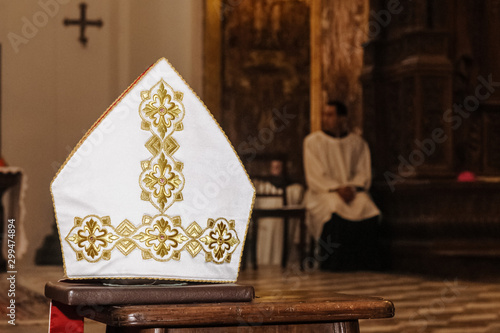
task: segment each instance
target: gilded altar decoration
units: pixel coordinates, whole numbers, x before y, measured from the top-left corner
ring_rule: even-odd
[[[91,215],[84,218],[75,217],[74,226],[65,238],[75,252],[78,260],[86,260],[90,262],[96,262],[102,259],[109,260],[114,249],[118,249],[123,255],[127,256],[137,249],[140,250],[143,259],[152,259],[159,261],[180,260],[183,251],[187,251],[194,259],[202,250],[205,254],[205,261],[220,264],[231,262],[232,254],[240,242],[235,231],[235,221],[222,218],[208,220],[206,229],[202,229],[197,222],[192,222],[185,230],[182,226],[181,218],[177,216],[173,217],[162,215],[152,217],[147,215],[143,217],[141,226],[137,227],[128,220],[124,220],[115,229],[112,225],[109,217],[99,217],[95,215]]]
[[[139,182],[142,190],[141,199],[148,201],[162,213],[176,201],[182,200],[182,189],[184,185],[184,178],[182,172],[183,163],[175,160],[172,155],[180,147],[172,136],[172,132],[183,130],[182,121],[184,114],[184,107],[182,103],[183,93],[174,91],[165,81],[161,80],[150,90],[141,92],[142,101],[139,107],[139,112],[142,119],[141,128],[150,131],[152,135],[144,145],[153,156],[150,160],[140,162],[142,170]]]

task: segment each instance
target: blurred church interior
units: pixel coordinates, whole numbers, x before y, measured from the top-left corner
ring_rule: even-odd
[[[321,129],[321,109],[328,99],[341,99],[348,105],[350,130],[361,134],[370,145],[373,171],[371,195],[383,213],[384,273],[397,278],[410,274],[437,279],[498,281],[500,266],[500,75],[499,54],[500,0],[197,0],[183,1],[85,0],[87,20],[101,20],[103,26],[87,25],[82,42],[79,26],[65,25],[63,20],[80,18],[80,2],[68,0],[12,1],[0,0],[0,106],[2,162],[16,170],[2,173],[4,197],[14,182],[20,182],[16,198],[4,199],[4,215],[16,211],[24,226],[25,235],[18,264],[32,274],[40,266],[59,269],[62,263],[49,187],[51,180],[77,142],[122,91],[161,56],[167,58],[209,108],[246,164],[259,155],[284,156],[287,181],[305,189],[302,161],[302,141],[307,134]],[[283,237],[262,240],[259,271],[280,263]],[[297,227],[288,232],[288,267],[299,264]],[[242,276],[249,280],[256,274],[248,264]],[[482,321],[500,323],[498,303],[495,317]],[[279,222],[269,230],[282,234]],[[293,204],[300,204],[300,194],[295,194]]]

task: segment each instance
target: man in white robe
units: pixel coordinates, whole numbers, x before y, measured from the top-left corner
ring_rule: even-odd
[[[308,211],[308,226],[310,231],[315,238],[320,240],[320,268],[327,270],[337,270],[378,269],[379,263],[377,241],[377,225],[380,212],[369,196],[368,191],[371,184],[371,164],[369,146],[358,134],[350,133],[346,130],[347,109],[343,103],[336,101],[330,101],[324,108],[322,115],[322,131],[313,132],[304,139],[304,162],[305,174],[308,187],[305,199],[305,204]]]

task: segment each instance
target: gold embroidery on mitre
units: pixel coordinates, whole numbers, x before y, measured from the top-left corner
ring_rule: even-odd
[[[175,91],[162,79],[148,91],[141,91],[140,96],[142,101],[139,107],[139,113],[141,117],[141,129],[149,131],[151,135],[144,146],[151,154],[152,158],[140,162],[141,172],[139,179],[141,190],[140,199],[150,202],[161,213],[153,217],[144,214],[141,225],[137,227],[126,219],[114,229],[108,216],[100,217],[91,214],[83,219],[76,217],[72,230],[65,238],[76,254],[77,260],[86,260],[94,263],[101,259],[109,260],[115,247],[126,257],[135,250],[139,249],[144,260],[152,259],[158,261],[181,260],[182,251],[186,250],[194,259],[202,250],[205,254],[205,261],[217,264],[230,263],[234,252],[240,243],[235,227],[235,222],[224,218],[208,219],[206,228],[202,229],[195,221],[184,230],[179,216],[170,217],[164,213],[174,202],[183,200],[182,192],[185,180],[183,173],[184,163],[176,160],[173,156],[180,147],[178,143],[172,136],[174,132],[183,130],[182,122],[185,112],[182,102],[184,96],[183,92]]]
[[[158,136],[154,135],[146,142],[145,147],[146,145],[146,147],[153,156],[154,156],[158,155],[161,151],[162,147],[162,142],[160,138]]]
[[[101,217],[102,224],[106,226],[110,226],[111,224],[111,220],[109,216],[103,216],[105,217]]]
[[[178,150],[179,146],[179,145],[175,139],[170,136],[165,139],[163,143],[163,147],[162,147],[164,150],[168,155],[172,155]]]
[[[142,225],[150,225],[152,220],[153,220],[153,217],[152,217],[148,215],[144,215],[142,219]]]
[[[111,251],[109,250],[104,250],[102,254],[102,259],[107,260],[109,260],[111,256]]]
[[[143,91],[142,93],[141,91],[141,96],[142,100],[146,100],[150,98],[150,92],[148,91]]]
[[[116,247],[122,254],[126,256],[132,252],[137,246],[136,245],[132,240],[127,238],[122,238],[124,239],[121,239],[117,242]]]
[[[184,177],[178,163],[175,163],[169,156],[162,152],[159,157],[153,158],[152,163],[149,168],[143,171],[140,176],[140,184],[143,192],[149,193],[149,200],[160,212],[164,212],[176,199],[175,195],[183,189],[184,183]]]
[[[150,165],[150,161],[148,160],[144,161],[141,162],[141,167],[143,171],[149,169]]]
[[[186,229],[187,234],[192,238],[197,238],[203,233],[203,229],[195,222],[192,222]]]
[[[183,129],[183,124],[184,123],[180,122],[178,123],[174,126],[174,129],[177,131],[182,131]]]
[[[180,258],[180,251],[188,240],[189,238],[185,235],[185,231],[180,226],[176,226],[174,221],[163,216],[161,216],[152,221],[152,226],[144,227],[140,228],[139,233],[132,238],[140,242],[141,247],[145,247],[151,251],[153,258],[159,261],[166,261],[172,259]]]
[[[92,215],[82,219],[75,219],[75,224],[65,239],[77,253],[77,259],[80,260],[84,259],[90,262],[98,262],[100,259],[109,260],[110,256],[110,252],[114,245],[113,243],[121,237],[113,233],[114,230],[110,223],[110,218],[106,216],[107,217],[100,218],[94,215]]]
[[[206,229],[202,229],[197,222],[192,222],[187,228],[183,229],[180,215],[172,217],[164,215],[159,215],[152,217],[144,214],[141,226],[137,227],[128,220],[124,220],[115,229],[111,224],[111,220],[108,216],[100,217],[92,214],[84,218],[75,218],[75,225],[65,239],[75,252],[77,260],[85,260],[92,262],[111,259],[112,251],[116,248],[126,257],[135,250],[139,249],[144,260],[154,259],[158,261],[181,260],[182,251],[186,250],[194,259],[202,250],[205,254],[205,261],[220,264],[231,262],[232,255],[240,242],[236,233],[234,221],[222,218],[208,220]]]
[[[144,145],[153,156],[147,163],[141,162],[142,173],[139,178],[139,183],[142,190],[141,199],[149,202],[163,214],[175,201],[182,200],[181,190],[184,186],[184,177],[182,173],[183,162],[176,161],[172,156],[179,148],[177,141],[171,136],[173,132],[183,129],[182,120],[184,116],[183,93],[175,91],[162,79],[148,91],[141,92],[142,101],[139,107],[139,113],[142,119],[141,128],[150,131],[152,135]]]
[[[80,217],[75,217],[74,221],[74,225],[79,227],[80,226],[82,225],[83,219],[79,218]]]
[[[141,94],[142,101],[140,105],[140,114],[142,119],[146,122],[152,124],[151,132],[158,134],[159,137],[163,139],[168,133],[174,130],[177,123],[181,122],[184,115],[184,106],[182,103],[182,98],[177,98],[183,95],[181,92],[176,92],[162,79],[147,92],[143,91]]]
[[[147,191],[142,191],[141,194],[141,200],[146,201],[150,201],[150,193],[146,192]]]
[[[182,101],[184,93],[183,95],[183,92],[177,91],[178,92],[174,92],[174,99],[178,101]]]
[[[124,238],[117,241],[116,247],[122,254],[126,256],[132,252],[137,246],[136,246],[135,242],[128,238],[129,237],[136,233],[137,229],[131,222],[126,219],[119,224],[115,229],[118,234]]]
[[[202,245],[197,241],[193,240],[191,242],[190,240],[186,246],[186,249],[191,255],[193,258],[203,249]]]
[[[206,254],[206,261],[220,264],[231,261],[231,254],[233,253],[240,242],[234,229],[235,225],[233,220],[228,221],[224,218],[220,218],[215,221],[213,219],[209,219],[207,228],[200,238],[200,241]]]
[[[150,125],[151,125],[150,123],[146,121],[142,121],[141,124],[141,129],[146,130],[148,130],[149,131],[151,127]]]
[[[150,250],[142,250],[142,257],[144,260],[148,260],[153,258],[153,257]]]
[[[136,232],[137,228],[129,221],[127,220],[125,220],[117,226],[116,231],[119,235],[124,237],[128,237],[132,235]]]
[[[186,245],[186,250],[190,253],[192,257],[194,257],[203,249],[201,245],[196,239],[203,233],[203,229],[195,222],[193,222],[186,228],[186,232],[189,237],[193,239]]]

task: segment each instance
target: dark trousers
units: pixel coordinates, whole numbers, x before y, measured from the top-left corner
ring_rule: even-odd
[[[319,255],[320,269],[328,271],[345,271],[368,270],[380,270],[381,266],[379,239],[378,216],[368,219],[354,222],[345,219],[336,214],[332,214],[331,219],[325,223],[319,242]]]

